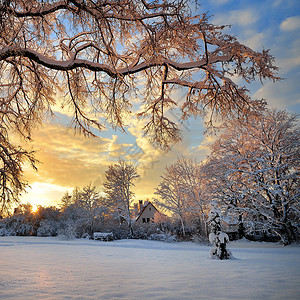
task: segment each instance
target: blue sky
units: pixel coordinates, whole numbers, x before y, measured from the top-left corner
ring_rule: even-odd
[[[66,126],[71,118],[64,112],[58,110],[57,114],[59,118],[48,123],[33,134],[34,142],[33,146],[37,151],[37,157],[42,163],[38,166],[39,172],[34,172],[28,167],[25,171],[25,176],[31,186],[26,195],[22,198],[22,202],[45,205],[54,205],[58,203],[66,190],[70,191],[76,186],[82,187],[90,182],[100,187],[105,178],[104,173],[108,165],[121,157],[128,159],[134,159],[137,163],[141,178],[137,184],[135,190],[137,199],[153,198],[154,189],[158,184],[165,167],[170,164],[175,162],[178,157],[183,155],[195,157],[199,160],[203,160],[209,152],[209,143],[213,142],[213,137],[204,135],[203,121],[199,119],[191,119],[182,127],[183,133],[183,141],[175,146],[167,153],[154,149],[135,122],[128,121],[127,134],[116,132],[110,129],[99,133],[96,139],[87,139],[79,135],[74,136],[74,131]],[[252,97],[258,99],[265,98],[270,106],[300,114],[300,0],[237,1],[229,0],[211,0],[203,2],[199,12],[208,11],[213,23],[219,25],[224,24],[233,26],[226,30],[237,37],[239,41],[258,51],[265,49],[271,49],[271,53],[276,59],[276,65],[280,68],[279,74],[284,80],[275,83],[271,82],[255,83],[250,86],[246,85],[251,92]]]
[[[279,74],[284,80],[275,84],[266,81],[262,87],[260,82],[247,87],[251,90],[252,98],[266,98],[270,107],[276,107],[282,109],[286,109],[292,112],[300,113],[300,91],[299,87],[300,77],[300,6],[300,1],[292,0],[241,1],[223,0],[212,0],[203,2],[203,9],[209,11],[212,16],[213,23],[220,24],[231,24],[230,33],[236,35],[240,41],[258,51],[265,49],[271,49],[271,53],[276,59],[276,65],[280,68]]]

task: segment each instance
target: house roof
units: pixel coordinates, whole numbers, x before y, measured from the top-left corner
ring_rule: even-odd
[[[136,221],[139,219],[147,207],[150,205],[158,212],[159,212],[157,208],[149,201],[148,202],[142,209],[138,214],[135,220]]]

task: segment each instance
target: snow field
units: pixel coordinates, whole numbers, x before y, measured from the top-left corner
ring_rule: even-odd
[[[294,246],[284,247],[276,244],[256,243],[243,241],[228,243],[235,259],[222,261],[209,259],[209,252],[212,247],[191,243],[169,243],[141,240],[124,240],[109,242],[104,242],[89,240],[61,240],[57,238],[17,237],[0,237],[0,298],[5,299],[299,299],[300,291],[300,247]]]

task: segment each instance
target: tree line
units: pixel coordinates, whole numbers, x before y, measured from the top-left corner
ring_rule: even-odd
[[[157,217],[151,231],[148,227],[148,235],[155,233],[171,233],[179,238],[191,239],[196,237],[207,240],[210,229],[209,214],[212,209],[218,210],[223,219],[238,226],[240,237],[255,231],[276,237],[284,244],[288,244],[299,239],[300,210],[299,167],[300,134],[297,116],[276,109],[265,109],[260,115],[252,114],[246,123],[235,120],[228,121],[222,125],[217,139],[211,146],[211,153],[202,163],[190,157],[181,157],[174,163],[167,167],[155,192],[154,204],[167,215]],[[134,182],[139,176],[137,167],[132,163],[120,159],[117,163],[110,165],[106,172],[106,180],[103,185],[104,196],[100,196],[96,188],[90,185],[81,189],[75,188],[71,195],[67,193],[62,199],[60,208],[40,208],[37,214],[30,213],[29,205],[21,205],[11,217],[5,221],[10,229],[26,220],[36,221],[40,219],[39,225],[23,226],[21,231],[15,231],[16,234],[53,235],[62,234],[79,238],[85,234],[90,236],[95,231],[115,230],[121,237],[144,237],[134,222],[132,212],[132,204],[134,200]]]
[[[156,193],[162,201],[157,200],[161,207],[173,212],[180,221],[183,232],[196,222],[201,222],[203,231],[207,234],[207,225],[208,215],[211,206],[218,208],[227,221],[237,223],[242,234],[253,231],[258,231],[276,236],[286,245],[299,238],[300,210],[300,163],[300,135],[298,117],[283,111],[266,109],[260,114],[252,114],[246,123],[235,120],[229,120],[223,124],[218,138],[211,146],[211,152],[205,161],[201,162],[188,158],[180,158],[173,164],[166,169]]]

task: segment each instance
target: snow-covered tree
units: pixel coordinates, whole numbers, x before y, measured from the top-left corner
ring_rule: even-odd
[[[207,234],[207,219],[208,211],[207,213],[208,199],[205,193],[205,178],[201,171],[201,165],[196,160],[184,157],[181,157],[173,164],[167,167],[160,183],[156,190],[155,194],[161,198],[157,202],[160,208],[172,213],[174,217],[180,220],[183,235],[185,235],[185,228],[187,223],[192,223],[196,219],[200,220],[204,228],[204,234]]]
[[[89,185],[84,187],[83,188],[80,193],[80,197],[79,201],[75,202],[75,205],[77,205],[82,208],[82,213],[81,217],[85,222],[85,223],[88,228],[88,233],[91,234],[95,231],[94,229],[97,223],[102,222],[104,218],[104,213],[106,212],[106,208],[104,206],[104,200],[102,196],[101,198],[99,194],[96,190],[96,187],[94,186]]]
[[[38,206],[38,209],[34,212],[35,218],[35,227],[34,234],[38,236],[56,236],[60,225],[61,225],[60,221],[60,217],[61,215],[60,211],[57,207],[53,206],[46,207],[40,206]]]
[[[180,172],[178,172],[176,164],[166,167],[165,174],[161,176],[162,179],[159,185],[156,189],[155,194],[159,196],[159,198],[156,202],[160,208],[172,214],[172,218],[177,218],[180,222],[183,236],[185,234],[186,220],[186,215],[189,209],[187,199],[184,194],[183,187],[181,181],[181,176]]]
[[[71,196],[67,192],[62,199],[62,219],[64,220],[66,229],[66,235],[71,234],[71,236],[75,236],[80,237],[84,234],[92,235],[95,230],[96,226],[103,222],[104,216],[103,216],[106,211],[104,204],[103,198],[99,194],[96,189],[96,187],[91,185],[84,186],[83,189],[75,188]],[[59,232],[63,235],[63,229]]]
[[[213,208],[214,209],[211,209],[208,222],[210,223],[211,228],[211,232],[209,235],[209,239],[210,243],[214,246],[210,251],[210,257],[216,259],[221,259],[219,260],[227,259],[231,258],[231,251],[226,248],[227,243],[229,242],[229,238],[228,235],[221,230],[221,222],[220,217],[218,212]]]
[[[212,197],[217,198],[226,210],[230,209],[244,216],[245,221],[254,222],[254,226],[259,226],[279,236],[284,244],[292,242],[297,236],[297,226],[299,226],[300,214],[299,206],[300,192],[299,186],[300,182],[300,132],[297,123],[297,117],[284,111],[272,110],[266,110],[260,115],[252,115],[247,123],[239,123],[235,121],[227,122],[218,141],[213,145],[210,159],[207,165],[207,174],[210,173],[212,193]]]
[[[69,194],[69,192],[66,192],[63,197],[62,197],[60,206],[62,210],[63,210],[70,206],[74,202],[72,198],[72,195]]]
[[[21,204],[16,208],[15,209],[13,214],[5,220],[6,224],[6,227],[10,235],[25,236],[29,236],[34,234],[34,229],[36,221],[35,215],[32,211],[32,205],[28,203],[29,204]]]
[[[134,186],[134,180],[138,178],[137,167],[133,163],[124,161],[121,158],[118,162],[109,166],[105,174],[106,176],[106,180],[104,183],[104,191],[107,195],[107,205],[111,211],[115,213],[121,222],[126,221],[129,229],[131,236],[133,233],[130,208],[135,194],[132,190]]]
[[[180,140],[179,122],[170,118],[166,113],[168,109],[178,107],[181,121],[193,116],[200,116],[207,111],[211,113],[211,123],[215,115],[223,116],[232,115],[242,118],[262,105],[262,101],[251,100],[246,88],[238,85],[232,81],[232,75],[241,77],[248,82],[265,79],[277,80],[276,73],[278,68],[273,65],[273,59],[268,50],[257,52],[238,42],[236,38],[223,32],[225,26],[214,26],[205,12],[201,13],[197,1],[173,0],[159,1],[135,0],[104,1],[100,0],[1,0],[0,8],[0,123],[7,133],[10,129],[16,131],[26,139],[30,139],[32,127],[43,120],[44,116],[53,114],[53,108],[59,106],[72,112],[74,127],[85,134],[93,136],[92,127],[102,129],[107,123],[124,131],[125,121],[129,114],[145,120],[144,130],[154,144],[163,148],[169,148],[171,143]],[[140,99],[140,110],[135,113],[131,99]],[[185,94],[185,100],[179,106],[177,94],[179,90]],[[14,173],[15,181],[19,178],[18,173]]]
[[[208,205],[210,204],[210,200],[206,192],[206,179],[202,169],[202,165],[197,160],[186,157],[182,157],[177,160],[176,164],[177,168],[177,172],[179,172],[181,176],[182,191],[185,195],[186,201],[188,204],[188,211],[191,216],[191,218],[195,218],[195,214],[199,219],[201,224],[204,228],[203,233],[208,236],[207,220],[208,216]]]

